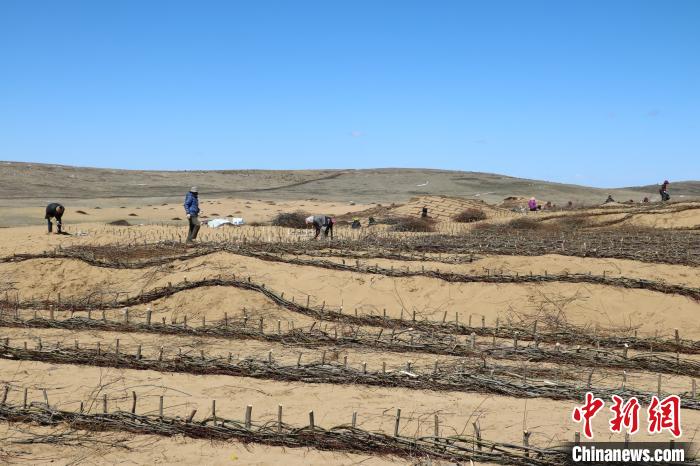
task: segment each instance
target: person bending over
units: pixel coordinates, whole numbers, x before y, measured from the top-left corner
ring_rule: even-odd
[[[50,203],[46,208],[45,218],[48,224],[48,233],[52,233],[52,223],[51,219],[54,218],[56,219],[57,229],[57,234],[62,234],[62,215],[64,214],[65,210],[64,206],[58,203]]]
[[[335,220],[328,216],[309,216],[305,221],[307,225],[311,224],[315,229],[315,234],[314,239],[317,239],[322,230],[324,232],[324,236],[327,238],[330,232],[330,238],[333,239],[333,225],[335,224]]]

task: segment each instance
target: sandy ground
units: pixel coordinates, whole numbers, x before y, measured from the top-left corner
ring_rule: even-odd
[[[578,426],[570,420],[574,402],[542,399],[518,399],[500,396],[469,393],[419,391],[396,388],[291,383],[223,376],[198,376],[130,370],[25,362],[0,361],[0,367],[10,383],[31,388],[29,396],[32,401],[44,400],[41,389],[48,389],[50,403],[63,409],[78,409],[80,401],[93,400],[90,410],[99,412],[102,408],[102,395],[108,394],[108,406],[129,410],[131,406],[131,391],[138,393],[137,413],[158,413],[159,396],[164,395],[164,410],[166,414],[185,416],[193,409],[198,409],[197,418],[211,414],[211,400],[216,399],[217,415],[234,419],[243,419],[246,405],[253,405],[253,422],[277,420],[277,406],[282,403],[285,422],[298,425],[308,425],[308,412],[313,409],[317,426],[328,427],[350,423],[353,411],[357,412],[358,426],[371,430],[393,433],[396,409],[402,408],[401,435],[432,435],[434,414],[439,414],[444,436],[471,432],[471,422],[479,420],[484,438],[520,443],[524,428],[533,432],[532,442],[544,446],[570,440]],[[683,426],[689,435],[700,429],[700,411],[682,410]],[[603,440],[619,438],[607,432],[603,415],[594,419],[594,428]],[[21,402],[22,392],[10,393],[9,402]],[[634,439],[649,438],[647,433],[639,433]]]
[[[214,466],[245,465],[263,465],[278,464],[324,466],[329,464],[346,466],[357,465],[377,466],[411,464],[405,459],[323,451],[301,448],[272,447],[255,444],[244,445],[236,442],[215,442],[177,437],[170,438],[151,435],[134,435],[111,433],[93,434],[89,432],[64,429],[57,430],[22,424],[0,425],[0,437],[3,441],[0,447],[0,460],[1,464],[42,465],[185,465],[202,464]],[[58,434],[69,436],[73,444],[63,445],[51,443],[25,444],[20,442],[39,437]]]
[[[414,310],[419,319],[441,320],[446,311],[449,319],[484,321],[490,326],[509,317],[558,314],[571,322],[605,329],[638,326],[640,335],[671,335],[677,327],[682,338],[700,339],[699,302],[676,295],[599,285],[559,283],[531,284],[450,283],[427,277],[394,278],[371,274],[278,263],[226,253],[215,254],[143,269],[121,270],[91,266],[77,260],[42,259],[0,264],[0,293],[37,300],[36,309],[22,311],[22,316],[49,314],[39,300],[81,298],[89,294],[106,301],[173,283],[223,276],[247,277],[294,300],[354,313],[408,317]],[[571,440],[580,427],[570,419],[575,402],[540,399],[527,400],[473,393],[420,391],[392,388],[293,383],[225,376],[209,376],[0,360],[0,384],[29,387],[32,401],[42,400],[41,389],[47,388],[52,405],[74,410],[80,401],[98,400],[106,392],[111,408],[129,408],[132,389],[139,394],[138,413],[155,412],[160,394],[164,396],[167,414],[183,415],[196,408],[199,416],[206,416],[214,398],[220,414],[240,420],[246,405],[252,405],[254,422],[276,419],[278,403],[284,406],[285,422],[306,426],[310,409],[314,411],[317,424],[326,427],[348,423],[356,410],[360,427],[391,433],[396,409],[402,408],[402,435],[432,434],[434,413],[440,416],[443,435],[471,433],[473,421],[478,419],[485,439],[521,443],[523,430],[532,431],[531,444],[544,447]],[[58,430],[0,423],[0,457],[26,464],[279,464],[406,464],[407,460],[296,449],[271,448],[259,445],[219,444],[188,439],[99,433],[86,445],[18,444],[8,440]],[[113,199],[72,203],[68,223],[69,236],[45,235],[42,207],[0,207],[0,225],[19,224],[30,218],[33,225],[0,229],[0,254],[33,253],[62,247],[118,243],[133,244],[180,238],[184,231],[180,203]],[[318,361],[324,349],[330,362],[348,358],[348,364],[358,368],[366,362],[369,370],[379,370],[383,361],[389,370],[399,370],[410,360],[415,371],[430,370],[436,359],[447,366],[457,358],[420,353],[395,353],[362,348],[343,349],[330,346],[312,349],[257,341],[107,332],[0,328],[0,334],[19,347],[25,340],[32,348],[40,337],[44,345],[72,346],[75,340],[88,347],[99,342],[107,349],[119,338],[122,351],[133,352],[140,343],[146,358],[164,345],[166,356],[182,352],[266,359],[270,349],[276,362],[293,364],[301,351],[304,362]],[[537,257],[483,256],[470,263],[447,264],[429,256],[426,261],[367,260],[360,263],[415,270],[422,268],[461,273],[581,273],[655,280],[692,287],[700,287],[700,271],[694,267],[620,260],[549,255]],[[179,293],[129,310],[134,320],[142,320],[148,306],[154,311],[153,319],[181,322],[185,315],[191,324],[248,314],[251,319],[264,318],[266,331],[274,331],[278,320],[283,329],[311,326],[313,319],[278,307],[260,293],[225,287],[208,287]],[[252,201],[206,198],[202,208],[209,214],[231,215],[240,210],[249,221],[267,220],[279,211],[303,210],[338,215],[367,206],[315,201]],[[221,240],[262,239],[270,241],[300,241],[310,233],[262,226],[201,231],[204,238]],[[659,227],[694,226],[698,209],[668,214],[640,214],[625,222],[644,222]],[[586,380],[588,368],[491,360],[487,362],[518,369],[534,366],[555,369],[580,384]],[[625,376],[629,387],[651,391],[656,389],[657,373],[630,370]],[[616,387],[622,383],[622,371],[598,368],[592,380],[595,386]],[[674,393],[689,392],[692,380],[684,375],[662,375],[664,390]],[[693,439],[700,424],[700,412],[683,409],[684,440]],[[610,439],[605,416],[597,416],[593,424],[600,440]],[[116,227],[104,225],[110,219],[124,219],[144,226]],[[123,318],[122,306],[105,312],[111,320]],[[339,228],[338,234],[350,238],[361,232]],[[122,439],[130,450],[102,443]],[[8,401],[17,402],[20,391],[12,390]],[[624,214],[612,213],[595,218],[602,221]],[[490,345],[490,339],[477,338],[477,345]],[[446,223],[445,231],[464,227]],[[329,256],[325,260],[343,262],[342,258]],[[74,214],[79,206],[86,214]],[[697,361],[700,356],[682,356]],[[56,313],[58,319],[69,313]]]
[[[182,202],[175,203],[162,202],[158,199],[118,199],[95,199],[87,201],[81,200],[64,203],[66,210],[62,220],[67,226],[88,223],[106,223],[118,220],[127,220],[131,225],[162,223],[187,225],[187,221]],[[208,198],[203,192],[200,196],[200,220],[223,217],[224,218],[237,217],[242,218],[248,223],[270,221],[276,214],[300,210],[315,215],[339,215],[368,208],[374,205],[322,201],[317,199],[311,199],[304,201],[281,201],[250,199]],[[12,207],[4,206],[0,207],[0,226],[46,225],[44,218],[46,204],[37,201],[36,205]]]
[[[459,313],[463,322],[471,314],[479,317],[484,316],[489,325],[512,314],[536,315],[546,312],[560,312],[572,323],[583,325],[598,325],[604,328],[638,326],[641,335],[669,334],[670,329],[682,329],[683,338],[700,338],[700,324],[696,318],[700,303],[689,298],[644,290],[625,289],[602,285],[559,283],[528,284],[450,283],[438,279],[423,277],[398,278],[277,263],[223,253],[219,253],[153,268],[132,270],[114,270],[92,266],[77,260],[36,259],[20,263],[0,263],[0,277],[15,289],[26,290],[20,295],[25,299],[55,297],[60,292],[63,299],[86,296],[86,289],[104,296],[105,301],[113,300],[116,293],[134,295],[143,291],[186,280],[191,281],[220,276],[250,277],[254,281],[304,303],[309,296],[312,305],[325,305],[334,310],[342,306],[347,312],[382,315],[398,318],[402,311],[408,315],[415,311],[418,319],[441,320],[446,311],[451,321]],[[203,301],[184,302],[172,297],[169,306],[178,306],[180,315],[184,311],[194,319],[204,315],[211,319],[221,319],[223,310],[246,307],[246,297],[237,298],[217,305],[217,297],[210,295]],[[259,296],[249,301],[257,306],[265,307]],[[673,313],[665,313],[664,309],[673,309]]]

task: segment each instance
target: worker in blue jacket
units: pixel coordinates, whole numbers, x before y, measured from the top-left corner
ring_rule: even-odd
[[[199,218],[198,218],[200,211],[198,197],[198,188],[194,185],[186,195],[184,206],[189,226],[187,241],[189,243],[196,239],[198,233],[200,228]]]

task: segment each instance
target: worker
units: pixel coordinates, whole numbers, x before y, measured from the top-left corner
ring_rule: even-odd
[[[354,217],[352,222],[351,227],[353,229],[360,229],[361,227],[360,221],[358,217]]]
[[[669,181],[665,180],[662,185],[659,192],[660,193],[662,202],[670,200],[670,196],[668,193],[667,188],[668,190]]]
[[[191,243],[196,238],[200,228],[199,218],[198,217],[200,213],[198,197],[198,188],[194,185],[186,195],[184,205],[185,210],[189,225],[187,243]]]
[[[50,203],[46,208],[45,214],[45,218],[48,224],[48,233],[50,234],[52,231],[52,224],[51,219],[54,218],[56,219],[57,227],[57,234],[62,234],[62,215],[64,214],[65,210],[64,206],[58,203]]]
[[[529,201],[528,202],[528,207],[530,211],[536,211],[541,209],[541,206],[538,205],[535,197],[531,197]]]
[[[611,194],[610,193],[604,203],[615,203],[615,201]]]
[[[330,232],[330,238],[333,239],[333,226],[335,223],[335,219],[328,216],[323,215],[321,216],[310,216],[305,219],[305,223],[308,225],[313,225],[315,230],[315,234],[314,239],[317,239],[322,230],[324,232],[324,236],[327,238]]]

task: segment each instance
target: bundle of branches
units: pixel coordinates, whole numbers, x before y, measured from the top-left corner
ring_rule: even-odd
[[[162,350],[157,359],[143,359],[139,350],[133,355],[124,354],[117,345],[114,353],[105,353],[99,345],[97,349],[72,348],[58,349],[26,349],[3,345],[0,349],[0,358],[12,360],[28,360],[62,364],[72,364],[196,374],[214,374],[293,382],[339,384],[337,385],[359,384],[368,386],[397,387],[418,390],[473,392],[509,396],[519,398],[546,398],[558,400],[582,400],[587,392],[592,391],[599,396],[609,398],[613,395],[628,398],[648,399],[658,394],[634,390],[624,387],[616,388],[581,386],[559,381],[530,379],[510,372],[499,375],[483,374],[462,364],[444,368],[436,368],[431,372],[418,374],[406,366],[406,370],[373,372],[368,371],[365,364],[361,370],[325,362],[287,366],[278,364],[274,360],[262,361],[247,359],[234,363],[230,353],[228,358],[207,358],[203,353],[196,357],[181,355],[173,359],[164,359]],[[691,397],[689,393],[684,393],[684,409],[700,410],[700,400]]]
[[[274,217],[271,223],[272,225],[277,226],[289,228],[302,229],[307,227],[305,220],[310,214],[300,211],[296,211],[291,213],[280,213]]]
[[[68,424],[73,428],[91,431],[123,431],[132,433],[168,436],[181,435],[192,438],[214,440],[236,440],[246,443],[252,442],[275,446],[316,448],[322,450],[392,455],[413,460],[417,458],[444,460],[459,463],[471,461],[519,466],[555,466],[563,464],[570,455],[563,449],[545,449],[488,441],[473,436],[427,437],[414,438],[367,431],[347,424],[325,429],[312,423],[304,427],[295,427],[282,422],[254,423],[250,420],[240,421],[214,416],[198,421],[190,417],[149,416],[122,411],[107,413],[89,413],[60,410],[43,404],[33,403],[28,407],[14,406],[3,403],[0,407],[0,418],[10,422],[29,422],[45,426]]]
[[[314,326],[308,330],[298,328],[284,333],[278,332],[266,333],[258,327],[248,325],[248,319],[212,323],[194,328],[185,324],[145,323],[90,319],[75,317],[63,320],[52,320],[40,318],[25,320],[1,317],[0,326],[26,328],[43,328],[81,330],[95,330],[125,333],[131,332],[239,339],[250,339],[308,348],[331,346],[337,348],[367,348],[395,352],[414,352],[472,358],[482,361],[482,365],[474,366],[478,370],[511,371],[511,369],[486,364],[486,358],[565,364],[577,367],[610,368],[633,370],[646,370],[659,373],[680,374],[690,377],[700,377],[700,362],[662,353],[627,355],[626,353],[579,347],[570,349],[560,348],[550,349],[539,346],[538,342],[529,346],[497,346],[474,342],[461,341],[453,335],[410,331],[397,334],[390,332],[374,334],[359,328],[351,328],[339,333],[336,326],[332,334]],[[571,374],[558,369],[555,373],[542,369],[536,373],[531,370],[523,371],[524,376],[571,378]]]
[[[474,208],[467,208],[454,216],[453,221],[460,223],[469,223],[481,221],[487,219],[486,213],[482,209]]]
[[[393,219],[390,229],[390,231],[401,232],[434,232],[435,230],[436,221],[431,218],[411,217],[405,216],[407,217],[398,217]]]

